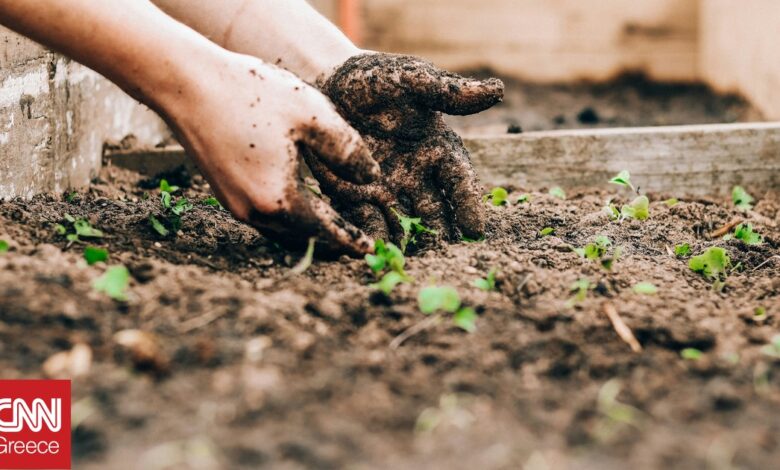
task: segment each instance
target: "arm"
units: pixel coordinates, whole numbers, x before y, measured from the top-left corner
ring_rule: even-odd
[[[232,51],[254,56],[271,63],[277,64],[293,72],[309,83],[314,83],[317,79],[328,75],[349,58],[362,52],[331,23],[304,0],[224,0],[217,2],[210,0],[153,0],[157,5],[172,16],[189,25],[216,43]]]
[[[166,15],[147,0],[0,0],[0,22],[91,67],[158,112],[165,118],[211,184],[218,198],[238,218],[252,224],[283,242],[305,242],[308,237],[316,237],[329,248],[356,254],[371,251],[370,241],[360,231],[344,222],[332,208],[303,188],[299,176],[300,148],[308,149],[339,175],[357,183],[364,183],[377,178],[379,170],[358,133],[345,122],[322,94],[290,73],[251,57],[229,52]]]

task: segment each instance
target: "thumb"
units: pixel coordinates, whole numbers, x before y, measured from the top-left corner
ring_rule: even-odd
[[[345,180],[359,184],[365,184],[375,181],[380,176],[380,168],[377,162],[373,159],[367,146],[359,133],[346,122],[332,107],[328,105],[327,112],[319,113],[319,117],[313,117],[302,129],[299,140],[310,150],[315,154],[337,175]]]
[[[423,103],[432,109],[452,115],[466,115],[478,113],[487,109],[502,101],[504,93],[504,85],[501,80],[494,78],[483,80],[465,77],[439,69],[430,65],[426,73],[413,73],[408,76],[407,83]]]

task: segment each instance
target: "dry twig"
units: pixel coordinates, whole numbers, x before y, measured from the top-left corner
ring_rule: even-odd
[[[620,338],[629,345],[634,352],[642,352],[642,346],[635,337],[633,333],[620,316],[615,307],[610,303],[603,303],[603,310],[612,323],[613,327]]]
[[[735,218],[719,229],[712,232],[709,235],[710,238],[718,238],[723,236],[730,232],[733,229],[740,224],[744,222],[744,219],[740,218]]]
[[[390,343],[389,347],[391,350],[395,350],[401,346],[404,342],[413,336],[433,326],[438,323],[440,319],[440,315],[436,314],[426,319],[411,326],[399,335]]]

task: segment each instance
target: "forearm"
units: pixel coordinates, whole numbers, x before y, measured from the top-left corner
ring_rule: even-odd
[[[72,58],[95,70],[116,83],[126,91],[149,106],[159,111],[172,100],[187,92],[186,85],[176,78],[187,76],[187,58],[199,53],[201,57],[219,56],[220,48],[187,27],[166,15],[147,0],[0,0],[0,23]]]
[[[210,0],[152,0],[172,16],[187,24],[221,46],[233,51],[254,56],[286,68],[312,84],[320,75],[327,75],[350,57],[359,53],[359,49],[331,23],[316,11],[304,0],[225,0],[218,2]]]

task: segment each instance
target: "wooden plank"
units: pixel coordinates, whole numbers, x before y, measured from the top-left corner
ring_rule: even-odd
[[[566,188],[604,185],[607,180],[622,170],[629,170],[635,183],[647,191],[695,195],[726,195],[735,184],[745,185],[755,191],[780,188],[780,123],[759,123],[755,124],[740,124],[555,131],[510,135],[475,136],[464,139],[477,169],[486,185],[502,185],[531,189],[559,186]],[[167,171],[188,162],[180,146],[140,151],[122,151],[107,155],[113,164],[148,173]]]

